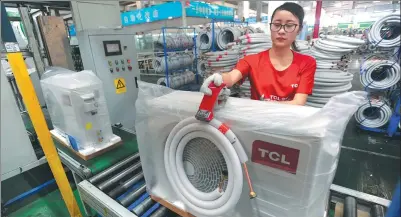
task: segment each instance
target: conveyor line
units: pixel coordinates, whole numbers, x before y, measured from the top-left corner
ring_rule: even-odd
[[[176,214],[151,199],[149,194],[146,191],[146,187],[139,157],[139,154],[137,153],[121,161],[99,173],[88,180],[85,180],[78,184],[78,188],[81,194],[82,200],[104,217],[108,216],[113,217],[164,217],[177,216]]]
[[[94,209],[103,217],[174,217],[179,216],[162,205],[152,200],[146,190],[146,185],[140,163],[139,155],[135,154],[119,162],[96,175],[91,178],[92,182],[85,180],[79,183],[78,187],[83,201]],[[344,204],[344,216],[351,216],[355,215],[355,210],[363,210],[369,212],[372,217],[382,217],[385,212],[385,208],[389,205],[390,201],[360,192],[338,186],[333,184],[331,187],[330,199],[331,203],[340,203]],[[135,168],[125,175],[119,175],[133,167]],[[104,190],[100,190],[99,186],[105,186],[106,182],[108,187],[103,187]],[[347,203],[351,200],[357,203]]]

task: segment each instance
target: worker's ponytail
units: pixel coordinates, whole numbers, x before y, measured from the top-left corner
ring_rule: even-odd
[[[297,52],[299,52],[300,51],[297,46],[296,43],[296,41],[293,41],[291,45],[291,49]]]

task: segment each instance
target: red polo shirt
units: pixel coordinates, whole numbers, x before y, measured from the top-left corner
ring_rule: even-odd
[[[238,62],[235,68],[241,72],[243,77],[244,78],[248,77],[251,84],[251,98],[255,100],[259,100],[263,94],[265,100],[282,101],[292,100],[295,94],[298,93],[311,94],[314,83],[314,76],[316,69],[316,60],[310,56],[301,54],[293,51],[293,61],[289,67],[283,71],[279,71],[274,68],[269,57],[269,50],[257,54],[246,56]]]

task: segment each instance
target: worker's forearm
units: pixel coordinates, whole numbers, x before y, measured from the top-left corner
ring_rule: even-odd
[[[291,101],[275,101],[282,104],[284,104],[299,105],[304,106],[306,102],[294,100],[289,100]]]
[[[223,81],[224,85],[225,83],[227,87],[230,87],[234,85],[234,84],[231,77],[230,73],[222,73]]]
[[[236,83],[241,79],[242,79],[242,74],[239,70],[235,69],[230,72],[224,73],[222,73],[223,81],[226,85],[227,87],[231,87],[232,86]]]
[[[301,105],[299,103],[294,100],[289,100],[291,101],[276,101],[277,103],[286,104],[297,105]]]

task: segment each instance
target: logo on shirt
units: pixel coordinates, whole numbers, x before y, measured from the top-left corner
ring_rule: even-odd
[[[298,84],[291,84],[290,86],[293,88],[297,88],[298,86]]]

